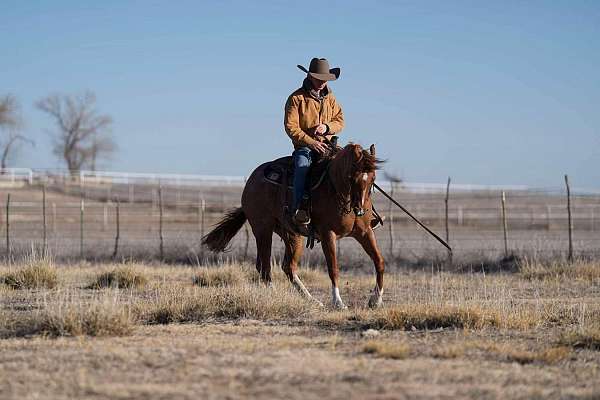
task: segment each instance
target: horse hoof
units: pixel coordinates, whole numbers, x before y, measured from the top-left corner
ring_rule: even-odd
[[[344,303],[340,302],[336,302],[332,304],[334,309],[339,310],[347,310],[348,308]]]
[[[324,306],[324,305],[321,301],[314,299],[314,302],[321,308],[325,307]]]
[[[381,307],[383,303],[382,299],[381,297],[373,298],[372,296],[369,300],[368,305],[369,308],[374,309]]]

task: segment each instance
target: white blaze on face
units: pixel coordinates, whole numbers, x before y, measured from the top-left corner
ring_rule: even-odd
[[[361,196],[361,203],[360,205],[361,209],[364,208],[365,197],[365,193],[366,192],[362,191]],[[365,182],[369,181],[368,180],[368,175],[367,173],[363,173],[362,176],[362,180]]]

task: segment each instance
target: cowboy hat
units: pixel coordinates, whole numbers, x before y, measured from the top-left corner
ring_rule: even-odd
[[[313,58],[310,63],[308,71],[304,66],[297,65],[298,68],[314,78],[323,81],[333,81],[339,78],[340,72],[340,68],[336,68],[330,69],[329,64],[327,60],[323,58]]]

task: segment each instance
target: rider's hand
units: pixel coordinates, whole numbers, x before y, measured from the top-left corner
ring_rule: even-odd
[[[322,135],[326,133],[327,131],[327,125],[323,124],[319,124],[319,125],[315,127],[315,135]]]
[[[310,149],[316,152],[321,155],[326,153],[328,149],[328,148],[324,143],[317,141],[308,146]]]

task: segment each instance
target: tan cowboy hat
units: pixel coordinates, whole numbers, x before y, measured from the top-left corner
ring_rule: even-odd
[[[313,58],[310,63],[308,71],[304,66],[297,65],[298,68],[314,78],[323,81],[333,81],[339,78],[340,72],[340,68],[336,68],[330,69],[328,61],[324,58]]]

